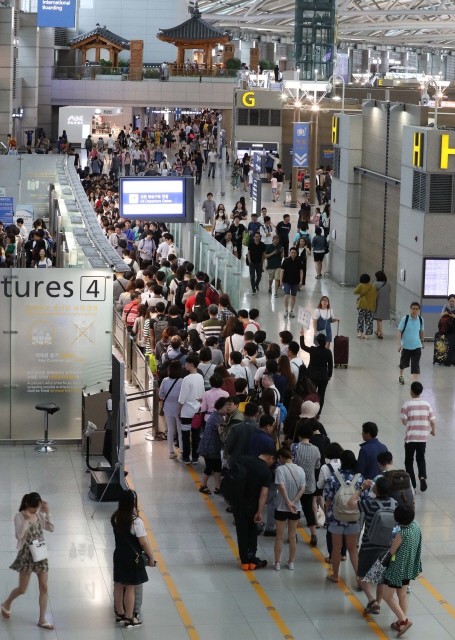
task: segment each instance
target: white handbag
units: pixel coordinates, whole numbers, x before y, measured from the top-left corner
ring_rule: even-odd
[[[32,558],[35,563],[45,560],[48,558],[46,543],[44,540],[40,541],[41,540],[34,540],[32,544],[29,545],[30,553],[31,551]]]

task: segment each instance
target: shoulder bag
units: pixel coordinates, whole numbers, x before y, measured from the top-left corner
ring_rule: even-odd
[[[159,415],[164,415],[164,405],[166,401],[167,398],[171,392],[175,385],[178,379],[179,378],[175,379],[173,383],[162,401],[161,409],[160,410]]]

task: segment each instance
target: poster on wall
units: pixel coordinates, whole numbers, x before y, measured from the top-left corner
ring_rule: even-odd
[[[33,207],[35,219],[42,217],[48,218],[49,212],[49,183],[54,183],[57,179],[57,175],[55,171],[32,171],[26,170],[25,174],[26,179],[22,184],[21,195],[23,199],[27,199]]]
[[[0,280],[0,301],[4,330],[0,337],[0,348],[4,354],[14,354],[11,365],[5,366],[1,379],[0,402],[13,405],[14,409],[11,413],[11,438],[23,439],[41,437],[42,421],[35,416],[35,405],[44,402],[54,402],[60,407],[59,420],[54,422],[56,430],[50,434],[56,438],[79,438],[81,433],[81,391],[88,390],[95,393],[100,388],[106,389],[111,375],[112,334],[106,329],[111,327],[113,317],[112,294],[113,279],[110,270],[43,269],[18,269],[4,270]],[[4,384],[11,388],[11,397],[2,397]]]
[[[34,215],[34,207],[31,205],[24,205],[18,204],[16,207],[16,211],[14,221],[17,225],[17,219],[23,218],[25,229],[29,232],[33,229]]]
[[[5,226],[13,223],[13,210],[14,212],[13,203],[13,197],[5,197],[1,196],[0,199],[0,220],[3,224]]]
[[[75,18],[76,0],[38,0],[38,6],[37,11],[38,15],[37,24],[38,27],[54,27],[75,28]]]

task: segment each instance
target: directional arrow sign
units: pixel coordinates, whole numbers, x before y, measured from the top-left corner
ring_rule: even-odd
[[[294,125],[293,154],[293,167],[303,167],[308,166],[309,142],[309,123],[296,123]]]

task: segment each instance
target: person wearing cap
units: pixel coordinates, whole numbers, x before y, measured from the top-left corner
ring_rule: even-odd
[[[324,403],[326,387],[331,379],[333,371],[333,356],[331,350],[326,348],[326,336],[323,334],[318,334],[316,339],[318,346],[306,347],[304,339],[305,332],[302,328],[300,331],[300,345],[303,350],[310,354],[310,361],[307,372],[307,376],[313,383],[317,387],[317,391],[320,399],[320,407],[319,416],[322,411]]]

